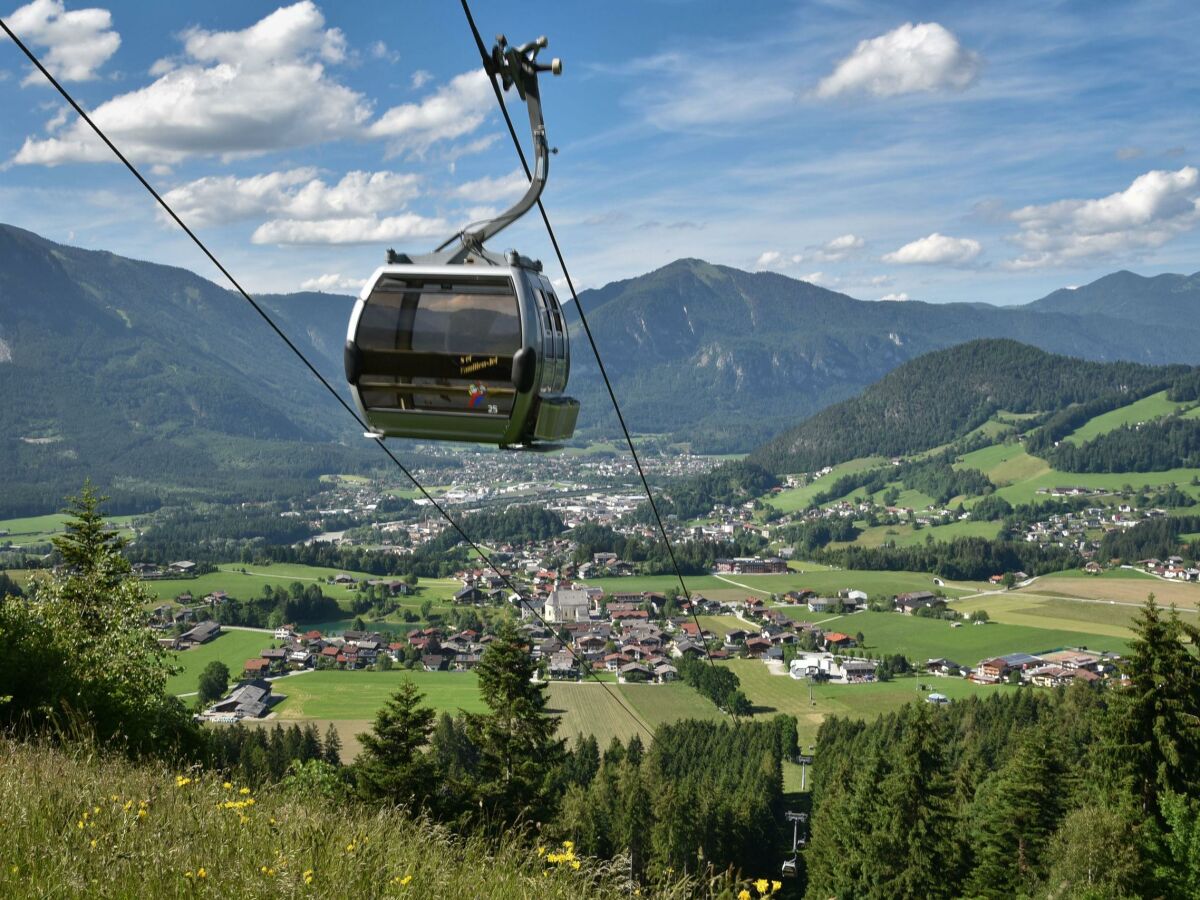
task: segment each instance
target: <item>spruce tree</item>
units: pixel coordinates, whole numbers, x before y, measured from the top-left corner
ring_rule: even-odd
[[[330,723],[326,731],[323,742],[323,756],[326,762],[334,766],[342,766],[341,755],[342,743],[340,737],[333,723]]]
[[[376,714],[372,730],[359,736],[362,749],[353,767],[359,796],[417,807],[427,802],[433,783],[432,770],[421,751],[433,727],[434,711],[421,705],[423,696],[412,681],[405,680],[398,690]]]
[[[528,818],[545,822],[552,814],[554,806],[550,780],[564,753],[564,742],[555,738],[559,719],[546,713],[546,684],[532,681],[535,668],[526,646],[511,623],[505,622],[498,627],[495,638],[485,651],[477,668],[481,697],[490,709],[490,714],[468,716],[472,740],[479,749],[479,787],[482,804],[499,821],[509,823]]]
[[[1125,671],[1130,683],[1124,694],[1122,733],[1125,752],[1134,771],[1135,789],[1140,799],[1142,812],[1162,820],[1157,796],[1165,790],[1184,795],[1195,792],[1200,779],[1200,658],[1183,643],[1186,635],[1193,648],[1200,645],[1200,629],[1182,622],[1173,607],[1165,618],[1152,593],[1132,624],[1136,636],[1130,643],[1132,652]]]

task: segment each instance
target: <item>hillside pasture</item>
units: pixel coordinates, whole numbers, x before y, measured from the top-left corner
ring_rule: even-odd
[[[1132,425],[1157,419],[1175,412],[1187,403],[1168,400],[1165,390],[1147,396],[1139,400],[1093,418],[1082,425],[1064,439],[1069,442],[1079,444],[1126,425]]]
[[[866,457],[847,461],[834,466],[830,473],[812,481],[802,487],[787,489],[773,495],[767,495],[763,501],[784,512],[793,512],[807,508],[817,494],[825,491],[839,478],[845,475],[859,472],[886,464],[887,460],[882,457]]]
[[[923,527],[919,529],[910,524],[880,525],[864,529],[855,542],[858,546],[871,547],[878,547],[890,541],[899,547],[915,546],[924,543],[930,536],[935,541],[949,541],[963,537],[985,537],[990,539],[997,537],[1001,524],[997,522],[973,521],[968,520],[954,522],[947,525]],[[837,548],[849,545],[845,542],[834,542],[829,546]]]
[[[1085,628],[1090,632],[1127,640],[1132,634],[1130,626],[1139,609],[1136,605],[1111,601],[1091,600],[1011,592],[954,603],[954,608],[963,613],[985,610],[993,622],[1038,628],[1069,629]],[[1195,619],[1195,609],[1185,609],[1190,621]]]

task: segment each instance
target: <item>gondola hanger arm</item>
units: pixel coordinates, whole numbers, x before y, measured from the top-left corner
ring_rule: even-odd
[[[547,141],[541,105],[538,74],[546,71],[556,76],[562,73],[562,62],[557,57],[547,64],[537,62],[538,53],[549,44],[545,36],[516,47],[509,45],[504,35],[499,35],[489,55],[480,44],[481,55],[485,71],[490,79],[499,78],[504,91],[514,86],[526,104],[535,154],[535,163],[529,186],[522,197],[510,208],[500,215],[477,226],[456,234],[436,249],[442,250],[457,240],[461,241],[465,252],[481,251],[484,243],[520,218],[538,203],[548,178],[550,149]]]

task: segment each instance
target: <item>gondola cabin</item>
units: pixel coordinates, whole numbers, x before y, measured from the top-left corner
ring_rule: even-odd
[[[499,266],[481,258],[478,265],[389,264],[378,269],[367,282],[350,319],[345,350],[346,375],[359,410],[375,434],[418,439],[483,442],[504,446],[525,446],[567,440],[573,433],[579,408],[577,400],[564,396],[570,364],[566,324],[556,292],[537,264],[510,251]]]

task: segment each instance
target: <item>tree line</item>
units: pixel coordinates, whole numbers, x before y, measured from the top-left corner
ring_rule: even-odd
[[[928,572],[944,578],[959,580],[985,580],[995,574],[1023,571],[1034,576],[1080,566],[1083,562],[1077,551],[1069,548],[1016,541],[989,540],[981,537],[960,537],[948,542],[938,541],[905,547],[884,546],[870,548],[854,545],[837,549],[826,549],[815,555],[815,560],[849,569]]]

